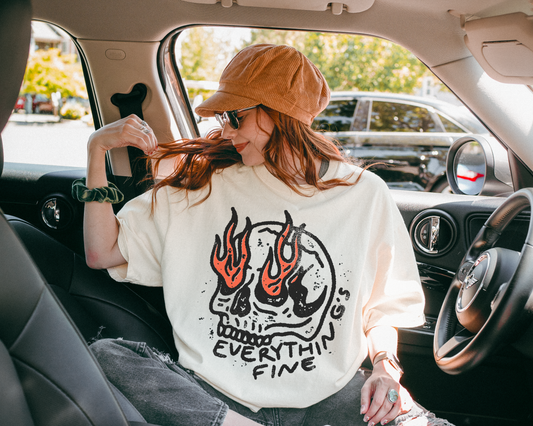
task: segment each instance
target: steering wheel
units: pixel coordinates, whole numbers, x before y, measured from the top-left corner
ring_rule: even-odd
[[[531,321],[533,312],[533,236],[531,218],[526,239],[520,252],[507,249],[494,247],[505,228],[518,213],[533,206],[533,188],[525,188],[514,193],[497,208],[487,220],[469,248],[449,288],[438,317],[434,338],[433,351],[437,365],[444,371],[450,374],[458,374],[469,370],[480,364],[489,354],[519,335]]]

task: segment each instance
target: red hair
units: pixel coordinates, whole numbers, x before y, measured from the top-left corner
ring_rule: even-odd
[[[312,130],[310,126],[296,119],[262,105],[259,107],[274,121],[274,128],[263,152],[266,169],[297,193],[303,195],[299,188],[299,181],[303,181],[321,190],[329,189],[340,185],[347,186],[356,184],[360,177],[354,182],[349,181],[350,176],[323,181],[319,179],[314,160],[339,161],[348,162],[336,145],[321,134]],[[162,160],[175,159],[175,169],[170,175],[154,184],[154,201],[156,191],[165,186],[194,191],[208,186],[209,190],[204,200],[209,197],[211,190],[210,186],[212,174],[242,161],[241,157],[232,144],[231,140],[222,138],[222,129],[210,131],[207,136],[194,139],[185,139],[159,145],[159,149],[155,155],[151,157],[152,162],[148,161],[150,175],[147,179],[157,175]],[[299,160],[300,168],[295,174],[288,171],[292,169],[289,159]]]

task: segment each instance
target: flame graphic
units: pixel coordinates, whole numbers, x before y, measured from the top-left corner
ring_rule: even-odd
[[[293,251],[292,256],[288,259],[284,259],[282,252],[285,244],[291,244],[288,240],[289,234],[293,231],[292,220],[286,211],[286,223],[284,228],[277,238],[274,249],[276,253],[275,257],[271,248],[266,261],[261,273],[260,281],[264,290],[269,296],[275,297],[280,295],[283,283],[293,272],[299,263],[300,253],[298,242],[298,238],[294,239]],[[277,275],[271,275],[274,258],[277,262]]]
[[[246,219],[246,226],[237,251],[237,239],[234,235],[237,222],[237,216],[236,212],[232,207],[232,217],[224,232],[224,254],[221,258],[219,254],[221,243],[220,237],[216,234],[212,255],[212,266],[222,280],[230,289],[234,289],[238,287],[244,282],[245,278],[246,269],[250,259],[248,238],[251,230],[251,226],[249,218]]]

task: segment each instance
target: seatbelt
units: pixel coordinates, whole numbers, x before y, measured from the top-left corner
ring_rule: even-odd
[[[144,154],[142,150],[134,147],[128,146],[128,153],[132,175],[132,179],[126,178],[122,178],[116,175],[117,182],[117,186],[124,192],[126,201],[146,191],[151,185],[153,181],[145,181],[140,184],[139,183],[146,175],[146,169],[143,161],[140,160]],[[111,98],[112,103],[119,108],[121,119],[133,114],[137,115],[143,121],[142,103],[146,97],[147,89],[143,83],[137,83],[129,93],[115,93]]]

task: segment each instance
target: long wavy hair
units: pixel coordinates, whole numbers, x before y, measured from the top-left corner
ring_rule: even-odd
[[[261,109],[273,120],[274,128],[268,141],[263,150],[264,164],[268,171],[300,195],[305,195],[300,190],[300,182],[304,181],[320,190],[325,190],[338,186],[348,186],[356,184],[360,178],[360,174],[355,182],[349,180],[350,176],[323,181],[319,179],[314,160],[351,162],[342,153],[335,143],[329,140],[323,135],[312,130],[310,126],[296,119],[261,105],[257,107]],[[165,178],[154,183],[153,200],[157,191],[166,186],[193,191],[208,187],[208,193],[200,202],[208,198],[211,192],[211,176],[215,173],[242,161],[241,155],[237,152],[230,139],[222,138],[222,128],[209,132],[207,136],[194,139],[184,139],[169,143],[160,144],[159,149],[153,156],[148,158],[148,180],[157,175],[162,161],[174,159],[175,168],[173,172]],[[294,171],[294,158],[300,165],[299,170]],[[257,123],[260,129],[259,122],[259,114],[257,114]]]

